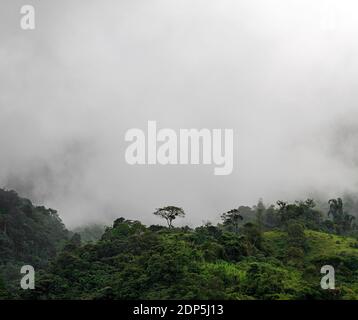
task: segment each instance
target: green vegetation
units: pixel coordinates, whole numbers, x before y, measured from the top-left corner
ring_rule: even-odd
[[[4,280],[0,278],[0,298],[37,299],[269,299],[358,299],[358,245],[357,228],[353,219],[340,218],[349,214],[341,210],[340,200],[335,200],[338,207],[335,219],[331,207],[330,216],[319,211],[312,200],[293,203],[278,202],[276,206],[265,207],[261,201],[255,207],[241,207],[229,211],[222,215],[222,224],[215,225],[208,223],[194,229],[187,227],[178,228],[173,226],[174,217],[183,216],[184,212],[181,208],[169,207],[158,209],[155,213],[167,220],[168,227],[153,225],[148,227],[139,222],[120,218],[104,231],[99,240],[88,238],[82,242],[79,234],[89,235],[91,228],[79,230],[61,248],[60,244],[66,237],[66,232],[61,223],[50,232],[63,231],[63,237],[52,238],[47,243],[58,243],[56,257],[50,250],[51,256],[44,258],[36,275],[36,289],[28,291],[11,291]],[[333,291],[320,289],[321,267],[328,264],[334,266],[336,274],[336,287]],[[20,260],[13,256],[13,261],[30,263],[26,260]],[[54,214],[48,211],[47,219]],[[33,257],[30,250],[27,257]],[[0,249],[5,250],[2,242]],[[32,208],[32,212],[40,209]],[[5,210],[2,204],[0,210]],[[17,210],[22,210],[18,204]],[[24,234],[28,231],[21,229]]]
[[[94,225],[89,225],[82,227],[78,227],[72,230],[71,231],[76,234],[80,235],[81,241],[85,243],[90,242],[95,242],[99,240],[102,236],[105,231],[106,226],[97,224],[92,224]]]
[[[68,238],[68,232],[62,223],[55,210],[34,206],[29,200],[21,198],[13,191],[0,190],[0,296],[11,297],[11,293],[17,292],[21,276],[19,272],[21,266],[29,264],[33,266],[37,269],[42,269],[46,267],[50,259],[55,257],[58,251]]]
[[[185,215],[185,213],[183,209],[178,207],[172,206],[167,206],[165,207],[156,209],[156,210],[153,214],[162,218],[166,220],[167,223],[169,228],[173,228],[173,221],[178,217],[184,217]]]

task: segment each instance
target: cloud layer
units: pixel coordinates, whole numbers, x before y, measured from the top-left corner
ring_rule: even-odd
[[[33,31],[22,31],[19,26],[21,1],[4,0],[0,5],[1,28],[0,65],[0,183],[2,187],[14,188],[35,201],[57,209],[67,225],[72,226],[95,221],[109,222],[120,215],[150,223],[160,222],[150,213],[157,207],[165,205],[181,205],[188,213],[185,223],[193,225],[209,220],[216,220],[222,211],[243,204],[253,204],[262,196],[266,202],[304,197],[314,193],[335,196],[347,191],[356,192],[358,180],[357,162],[358,132],[357,108],[358,52],[356,11],[358,6],[354,1],[344,1],[338,6],[335,1],[267,1],[201,0],[105,1],[33,1],[36,10],[37,28]],[[160,128],[233,128],[235,132],[235,162],[233,174],[229,176],[213,176],[211,166],[154,166],[132,167],[125,163],[125,132],[131,128],[145,129],[148,120],[156,120]]]

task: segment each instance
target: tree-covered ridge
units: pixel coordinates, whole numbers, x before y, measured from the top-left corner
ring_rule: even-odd
[[[222,215],[223,223],[215,226],[209,223],[195,229],[154,226],[146,227],[138,221],[133,221],[122,218],[116,220],[97,243],[82,245],[77,241],[67,246],[51,264],[48,270],[39,277],[36,290],[26,297],[41,299],[358,299],[358,242],[354,236],[356,231],[352,224],[349,232],[351,236],[337,234],[334,221],[325,219],[325,215],[316,209],[312,200],[290,204],[279,202],[278,206],[266,208],[261,203],[250,209],[255,213],[249,222],[245,222],[245,213],[242,218],[236,218],[241,209],[231,210]],[[328,264],[334,266],[336,273],[336,290],[323,290],[320,285],[321,277],[321,267]]]
[[[19,271],[21,266],[30,264],[36,268],[44,268],[50,259],[55,257],[62,243],[66,241],[68,237],[68,232],[58,216],[56,211],[42,206],[34,206],[30,200],[19,197],[15,191],[8,191],[0,189],[0,293],[5,284],[10,287],[14,283],[17,287],[20,277]]]
[[[342,199],[330,199],[326,213],[317,207],[312,199],[290,203],[280,201],[275,205],[265,206],[261,200],[254,207],[242,206],[218,214],[223,221],[216,225],[209,223],[193,229],[186,227],[176,228],[176,219],[186,215],[182,208],[170,206],[157,209],[154,214],[166,220],[168,227],[153,225],[148,227],[137,221],[120,218],[104,230],[99,226],[88,226],[77,230],[84,238],[77,233],[69,235],[54,210],[33,206],[29,200],[21,199],[12,191],[0,191],[1,259],[0,298],[21,299],[358,299],[358,232],[355,220],[345,207]],[[23,264],[33,264],[36,270],[36,290],[18,290],[19,278],[19,267]],[[323,275],[319,272],[324,265],[333,265],[336,273],[336,289],[324,291],[319,284]]]

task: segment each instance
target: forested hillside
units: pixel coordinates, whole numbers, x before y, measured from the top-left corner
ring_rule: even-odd
[[[90,227],[83,229],[88,238],[82,241],[77,233],[67,241],[67,232],[54,211],[32,206],[29,201],[19,198],[15,193],[3,191],[1,203],[2,240],[0,244],[2,265],[25,263],[34,263],[37,267],[35,290],[13,290],[0,282],[0,297],[23,299],[358,299],[358,233],[354,217],[345,211],[343,201],[339,199],[329,200],[329,212],[322,212],[317,209],[313,200],[290,203],[280,201],[275,205],[266,207],[261,200],[255,207],[240,207],[221,214],[222,222],[216,225],[209,223],[194,229],[187,227],[175,227],[175,219],[185,215],[184,209],[170,206],[158,209],[153,214],[166,219],[168,227],[153,225],[148,227],[139,222],[120,218],[104,231],[100,239],[96,242],[101,228],[97,226],[91,231]],[[322,276],[320,268],[325,265],[331,265],[335,268],[336,286],[334,290],[322,290],[320,283]],[[66,244],[56,253],[56,249],[64,240]]]
[[[40,299],[358,299],[358,252],[356,239],[308,230],[304,231],[299,226],[292,226],[289,231],[269,231],[261,233],[251,225],[243,227],[242,233],[228,231],[216,226],[206,225],[193,230],[185,228],[171,229],[155,226],[147,228],[139,222],[119,219],[106,232],[98,243],[82,246],[74,244],[66,248],[53,262],[47,272],[42,274],[35,290],[28,297]],[[336,269],[338,287],[334,290],[322,290],[320,286],[320,268],[326,264],[332,264]]]
[[[13,191],[7,191],[0,189],[0,292],[5,285],[11,291],[19,287],[20,276],[20,268],[24,265],[31,265],[37,269],[45,268],[51,258],[55,257],[59,248],[63,245],[68,238],[68,232],[55,211],[41,206],[34,206],[30,200],[21,198]]]

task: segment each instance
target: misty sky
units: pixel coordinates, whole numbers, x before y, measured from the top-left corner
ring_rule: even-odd
[[[330,198],[346,191],[358,192],[358,36],[358,5],[356,1],[302,0],[134,0],[78,1],[0,0],[0,186],[14,189],[36,203],[57,209],[68,227],[91,222],[109,222],[120,216],[150,223],[161,223],[152,213],[157,206],[178,205],[185,209],[188,217],[181,222],[193,226],[207,220],[216,221],[221,213],[242,204],[253,205],[261,196],[267,204],[277,200],[300,199],[316,193]],[[235,129],[234,172],[228,176],[213,176],[213,166],[129,166],[123,157],[128,143],[124,141],[125,131],[136,127],[146,130],[147,120],[156,120],[159,128],[231,128]],[[20,28],[20,6],[31,3],[36,8],[36,30],[26,32]]]

